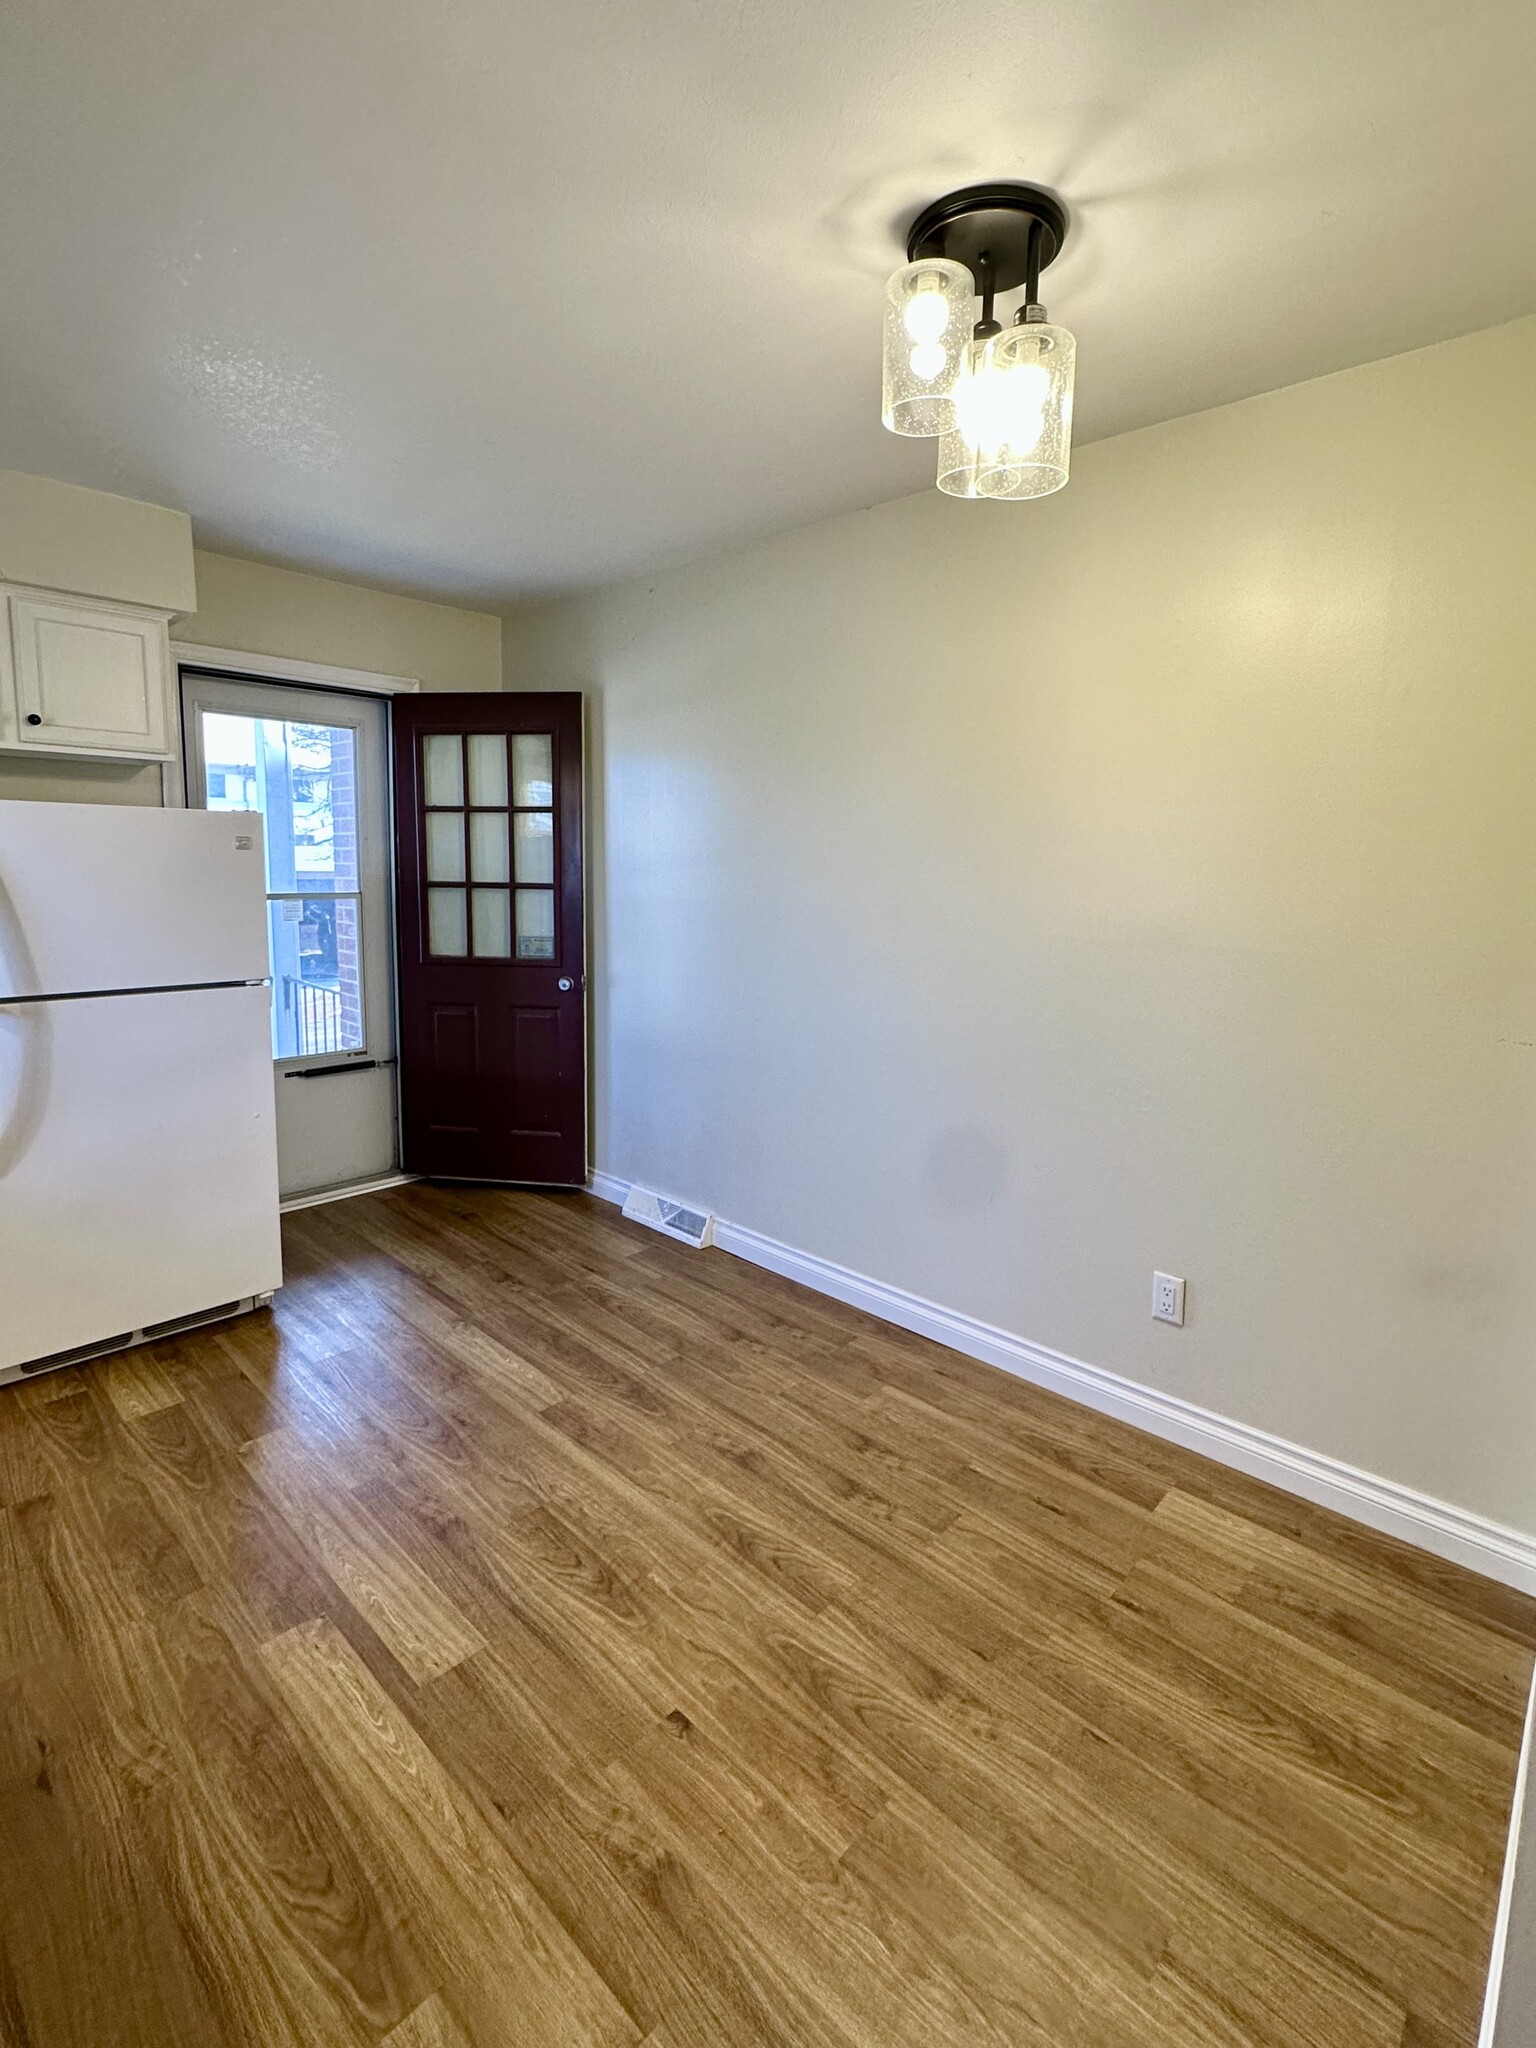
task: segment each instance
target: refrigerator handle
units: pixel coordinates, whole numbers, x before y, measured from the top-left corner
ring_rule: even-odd
[[[13,1030],[22,1034],[15,1095],[9,1119],[0,1124],[0,1180],[12,1172],[25,1156],[41,1124],[48,1101],[52,1076],[51,1035],[47,1016],[34,1016],[26,1007],[8,1017],[6,1000],[0,997],[0,1039]]]
[[[23,1010],[19,1016],[7,1017],[8,999],[0,994],[0,1031],[18,1030],[22,1036],[15,1098],[9,1118],[0,1127],[0,1178],[10,1173],[25,1155],[41,1123],[48,1097],[52,1066],[49,1027],[45,1018],[34,1018]],[[38,977],[34,959],[12,897],[0,877],[0,973],[4,973],[12,986],[34,986]]]

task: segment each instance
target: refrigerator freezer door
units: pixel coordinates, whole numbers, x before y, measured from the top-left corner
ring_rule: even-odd
[[[0,801],[0,1001],[12,997],[256,980],[268,975],[262,823],[258,814],[31,801]]]
[[[266,989],[258,986],[11,1006],[0,1003],[0,1379],[16,1365],[277,1288],[281,1281],[272,1075]]]

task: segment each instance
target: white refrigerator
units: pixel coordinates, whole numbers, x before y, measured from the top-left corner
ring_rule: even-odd
[[[0,1384],[256,1305],[281,1284],[261,819],[253,814],[0,800]]]

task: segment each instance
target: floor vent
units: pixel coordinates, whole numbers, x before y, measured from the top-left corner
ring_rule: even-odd
[[[623,1204],[623,1216],[646,1225],[695,1248],[705,1247],[713,1243],[713,1217],[649,1190],[634,1186]]]

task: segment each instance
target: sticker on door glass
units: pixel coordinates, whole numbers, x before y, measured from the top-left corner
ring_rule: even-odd
[[[515,891],[516,953],[519,959],[554,959],[555,953],[554,890],[519,888]]]

